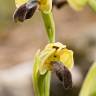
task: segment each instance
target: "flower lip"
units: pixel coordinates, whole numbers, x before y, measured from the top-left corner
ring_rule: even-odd
[[[72,77],[71,73],[67,67],[63,64],[60,62],[56,61],[52,61],[51,64],[53,65],[52,69],[56,74],[56,75],[63,84],[65,89],[67,90],[68,88],[68,90],[72,88]]]
[[[17,7],[18,7],[15,12],[13,16],[15,22],[19,21],[22,22],[27,19],[30,19],[33,15],[35,12],[37,8],[37,6],[39,10],[45,13],[47,13],[51,11],[52,7],[52,1],[50,0],[25,0],[20,3],[20,1],[17,2]]]
[[[26,13],[27,10],[25,4],[26,6],[26,3],[24,4],[18,8],[15,12],[13,16],[15,22],[19,21],[22,22],[24,21]]]
[[[30,19],[34,14],[37,8],[38,4],[38,3],[34,1],[34,2],[29,3],[29,2],[22,5],[16,10],[13,16],[15,22],[19,21],[22,22],[27,19]]]

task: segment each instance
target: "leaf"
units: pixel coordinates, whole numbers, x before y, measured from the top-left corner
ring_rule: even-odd
[[[40,55],[40,50],[38,50],[36,54],[33,68],[32,80],[33,84],[34,92],[36,96],[39,96],[38,83],[38,71],[40,62],[39,53]]]
[[[35,96],[49,96],[50,92],[50,86],[51,72],[50,71],[43,75],[42,76],[39,72],[39,64],[42,64],[39,62],[41,62],[40,58],[39,54],[40,56],[40,50],[38,50],[37,55],[36,53],[35,60],[33,70],[33,85]]]
[[[94,63],[90,69],[85,79],[84,83],[80,92],[79,96],[96,96],[96,63]]]

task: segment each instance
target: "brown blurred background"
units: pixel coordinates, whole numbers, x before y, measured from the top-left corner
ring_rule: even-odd
[[[0,70],[4,71],[9,70],[13,70],[11,69],[15,67],[13,66],[18,66],[22,63],[22,67],[26,62],[33,62],[33,59],[37,49],[41,48],[41,49],[48,43],[47,41],[47,37],[43,23],[42,18],[40,15],[41,14],[37,11],[30,21],[29,19],[23,23],[14,23],[13,18],[13,14],[15,9],[16,9],[14,0],[0,0]],[[78,93],[82,83],[81,80],[83,80],[82,77],[86,75],[86,73],[91,65],[96,59],[96,13],[89,9],[91,8],[87,7],[82,11],[81,12],[77,12],[73,10],[67,5],[66,5],[60,9],[53,8],[54,19],[56,24],[56,41],[60,42],[67,45],[70,50],[71,48],[74,52],[75,67],[73,70],[74,72],[74,70],[78,73],[77,75],[73,74],[75,79],[77,80],[76,82],[78,83],[79,81],[79,85],[77,87],[76,84],[75,84],[74,88],[70,91],[71,95],[72,96],[78,96]],[[63,90],[64,90],[62,86],[56,78],[53,75],[52,87],[51,92],[52,96],[71,96],[70,95],[69,93],[64,91],[65,93],[65,95],[64,95]],[[22,96],[32,96],[30,95],[19,95]],[[7,95],[0,95],[1,96],[9,96]],[[14,96],[20,96],[18,95],[11,95]],[[23,74],[23,70],[21,73]],[[11,78],[11,76],[8,77]],[[14,83],[13,81],[12,85]],[[28,66],[32,63],[29,64]],[[55,90],[54,88],[55,86]],[[56,91],[57,89],[57,93]]]

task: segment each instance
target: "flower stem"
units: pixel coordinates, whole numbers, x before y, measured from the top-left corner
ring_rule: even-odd
[[[45,26],[48,36],[49,41],[50,43],[55,42],[55,26],[53,18],[53,16],[52,12],[47,13],[41,12],[42,16]]]

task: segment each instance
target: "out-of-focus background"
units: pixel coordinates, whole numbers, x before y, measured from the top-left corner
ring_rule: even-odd
[[[42,49],[48,42],[47,41],[47,37],[45,29],[43,24],[42,17],[41,17],[39,12],[37,11],[33,17],[31,18],[33,19],[28,20],[23,23],[14,23],[13,19],[13,15],[16,8],[15,5],[15,1],[13,0],[0,0],[0,96],[33,96],[33,92],[31,79],[31,75],[32,67],[34,56],[37,50],[40,48]],[[73,50],[74,54],[75,66],[72,71],[73,77],[73,89],[69,90],[65,90],[60,82],[56,77],[54,73],[53,73],[51,85],[51,96],[78,96],[82,83],[83,80],[88,70],[91,65],[96,59],[96,13],[95,13],[88,7],[86,7],[83,11],[79,12],[77,12],[73,10],[67,5],[66,5],[60,9],[59,10],[54,7],[53,10],[54,18],[56,25],[56,41],[60,42],[67,45],[68,48]]]

